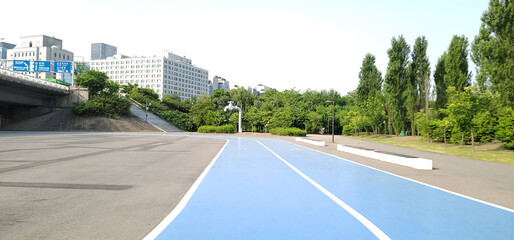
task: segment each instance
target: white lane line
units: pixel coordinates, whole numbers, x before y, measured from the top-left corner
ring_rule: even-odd
[[[336,203],[349,213],[359,221],[375,235],[378,239],[383,240],[390,240],[390,238],[374,224],[362,215],[333,194],[329,191],[313,180],[306,175],[287,161],[281,157],[262,143],[256,139],[257,142],[269,151],[298,174],[310,183]]]
[[[343,158],[339,156],[327,153],[314,149],[299,145],[294,143],[288,142],[281,140],[281,141],[306,149],[310,150],[345,161],[351,163],[358,165],[384,173],[390,175],[403,179],[422,185],[442,191],[451,194],[467,199],[474,201],[493,207],[513,213],[514,213],[514,209],[512,209],[489,202],[472,197],[439,187],[426,183],[399,175],[376,168],[369,166],[347,159]]]
[[[143,238],[143,240],[152,240],[159,236],[160,233],[176,218],[185,207],[203,180],[223,151],[230,141],[228,140],[210,163],[204,170],[185,195],[177,205],[170,213],[170,214],[163,219],[160,224],[155,227],[148,235]]]

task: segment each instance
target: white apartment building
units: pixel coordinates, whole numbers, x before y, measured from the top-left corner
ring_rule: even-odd
[[[137,84],[142,88],[152,88],[161,98],[165,95],[177,94],[183,99],[190,98],[194,96],[200,96],[204,94],[208,94],[208,71],[193,65],[191,60],[174,54],[170,52],[166,52],[163,56],[139,57],[129,57],[121,55],[116,55],[107,59],[91,60],[90,65],[91,69],[104,72],[109,76],[109,79],[122,85],[130,84]]]
[[[23,36],[19,38],[15,48],[7,50],[7,60],[21,60],[44,61],[74,61],[74,53],[64,49],[62,49],[62,40],[56,38],[43,35],[34,35],[32,36]],[[18,72],[18,73],[32,76],[40,79],[55,78],[63,79],[62,73],[44,72],[33,72],[32,70],[28,72]]]

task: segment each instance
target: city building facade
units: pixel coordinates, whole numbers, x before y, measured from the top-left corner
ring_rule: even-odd
[[[167,52],[160,56],[142,57],[129,57],[120,55],[116,55],[107,59],[91,60],[90,65],[90,69],[104,72],[108,75],[110,80],[118,83],[122,85],[130,84],[138,84],[138,87],[153,89],[161,98],[166,95],[170,95],[175,94],[181,97],[181,99],[189,99],[195,96],[200,96],[204,94],[208,94],[208,71],[193,65],[191,60],[187,58],[179,56],[170,52]]]
[[[24,36],[20,37],[18,42],[14,48],[7,50],[7,60],[21,60],[44,61],[74,61],[74,53],[62,48],[62,40],[56,38],[43,35],[34,35],[32,36]],[[34,77],[42,79],[51,78],[56,78],[63,79],[63,73],[41,72],[27,71],[29,72],[19,72],[22,74],[30,75]]]
[[[258,84],[256,88],[255,88],[258,93],[259,91],[259,95],[264,93],[266,91],[270,89],[271,89],[271,88],[262,84]]]
[[[92,43],[91,46],[91,60],[108,59],[106,58],[111,57],[117,54],[117,47],[109,45],[110,44],[100,43]]]
[[[209,95],[211,95],[214,90],[221,89],[225,91],[229,91],[230,89],[229,81],[221,77],[217,76],[213,77],[212,81],[209,81]]]
[[[8,49],[12,49],[17,45],[5,42],[1,41],[3,42],[0,42],[0,59],[7,59],[7,51]]]
[[[241,85],[234,85],[234,88],[244,88],[249,92],[252,94],[260,96],[262,94],[266,91],[270,89],[272,89],[271,88],[262,84],[258,84],[257,87],[253,87],[249,86],[246,87]]]

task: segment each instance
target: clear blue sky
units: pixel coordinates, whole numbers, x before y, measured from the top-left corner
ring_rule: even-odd
[[[90,44],[94,42],[104,42],[118,47],[119,53],[130,55],[151,55],[167,49],[192,59],[194,64],[209,70],[210,77],[217,75],[224,77],[233,84],[256,86],[260,83],[279,89],[334,89],[344,94],[355,89],[358,84],[358,74],[364,55],[369,52],[377,56],[377,66],[385,76],[388,59],[387,53],[392,37],[403,34],[411,47],[416,37],[423,35],[428,39],[428,53],[433,71],[437,59],[447,48],[453,35],[465,35],[471,42],[479,30],[481,14],[489,7],[487,0],[417,1],[398,0],[384,1],[373,0],[367,1],[331,0],[305,1],[282,1],[278,0],[244,1],[227,0],[223,1],[205,0],[177,1],[152,0],[140,1],[102,1],[98,0],[78,1],[52,0],[41,1],[27,0],[22,3],[15,1],[2,2],[2,17],[4,23],[0,32],[0,38],[13,42],[21,35],[47,34],[62,39],[65,49],[75,52],[76,56],[90,57]]]

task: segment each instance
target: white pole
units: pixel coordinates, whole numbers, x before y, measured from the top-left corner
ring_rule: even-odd
[[[239,113],[239,127],[238,132],[241,133],[242,133],[242,112],[241,108],[238,107]]]

